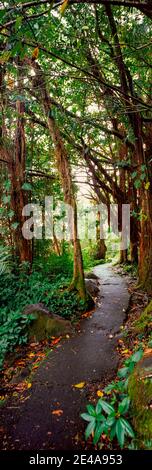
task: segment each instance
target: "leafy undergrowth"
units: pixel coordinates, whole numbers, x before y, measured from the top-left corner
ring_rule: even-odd
[[[117,336],[118,341],[117,345],[117,349],[120,355],[120,363],[117,376],[111,383],[107,376],[104,383],[88,384],[81,383],[73,385],[77,388],[86,388],[88,402],[87,411],[83,417],[87,422],[86,441],[81,431],[77,433],[76,438],[80,448],[88,450],[97,449],[106,449],[113,450],[121,448],[137,449],[139,445],[138,435],[134,431],[132,423],[132,417],[129,398],[127,389],[129,376],[142,354],[142,351],[149,351],[151,347],[151,328],[149,328],[149,313],[147,313],[147,307],[151,298],[148,297],[146,293],[136,289],[136,279],[128,278],[128,287],[131,297],[130,306],[126,323],[121,326],[120,332]],[[9,361],[5,362],[2,384],[1,397],[3,404],[7,398],[13,397],[23,401],[29,399],[33,376],[43,360],[54,347],[60,347],[60,342],[61,338],[52,338],[48,341],[43,341],[40,343],[31,343],[21,347],[17,347],[16,352],[17,357],[14,362],[14,355],[9,357]],[[147,449],[151,443],[143,441],[140,445],[140,448]],[[91,312],[82,314],[84,318],[90,316]],[[122,273],[121,268],[116,268],[118,272]],[[56,414],[60,411],[56,409]]]
[[[93,445],[95,449],[115,449],[119,448],[132,449],[151,449],[152,442],[138,436],[138,431],[134,432],[132,421],[133,419],[128,389],[128,384],[129,378],[132,373],[137,362],[141,359],[142,355],[152,353],[152,301],[151,296],[137,288],[136,269],[125,269],[118,267],[114,269],[120,274],[125,275],[132,274],[132,277],[128,276],[128,289],[131,297],[126,324],[122,325],[118,337],[117,351],[119,352],[120,358],[119,369],[116,378],[105,387],[104,384],[99,384],[99,389],[93,391],[88,398],[88,403],[86,412],[81,415],[86,423],[85,437],[87,442],[86,448],[92,448]]]
[[[149,304],[152,307],[152,296],[141,290],[137,288],[137,279],[128,279],[128,288],[131,298],[130,302],[130,306],[127,317],[127,320],[123,329],[123,340],[125,349],[127,348],[133,352],[134,348],[141,347],[144,349],[147,348],[151,348],[152,344],[152,327],[151,329],[152,323],[152,308],[149,308]]]
[[[123,365],[118,371],[116,379],[114,380],[101,390],[97,390],[98,401],[94,400],[95,406],[91,402],[87,406],[87,411],[80,416],[88,423],[85,432],[85,438],[88,439],[91,435],[92,437],[93,444],[101,449],[105,448],[112,449],[116,449],[117,447],[124,448],[130,448],[133,444],[135,438],[135,434],[130,421],[130,399],[128,395],[128,382],[129,376],[137,363],[141,359],[143,352],[141,348],[133,354],[126,354],[128,356]]]
[[[27,344],[28,339],[28,326],[32,319],[32,316],[23,316],[22,312],[27,305],[41,302],[49,309],[51,313],[57,314],[72,321],[84,311],[84,305],[82,301],[78,299],[76,292],[69,292],[68,287],[71,279],[72,271],[72,261],[65,256],[61,257],[53,256],[45,263],[35,265],[33,271],[29,276],[26,264],[16,272],[5,272],[1,275],[0,290],[1,306],[0,329],[0,366],[2,367],[4,359],[7,353],[14,350],[14,346]]]

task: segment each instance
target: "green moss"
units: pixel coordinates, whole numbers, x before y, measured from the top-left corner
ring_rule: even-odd
[[[61,318],[58,319],[57,317],[50,318],[45,315],[38,312],[34,312],[34,316],[35,318],[29,327],[29,337],[32,338],[34,337],[37,341],[40,341],[44,339],[48,338],[52,336],[59,336],[63,334],[69,333],[71,329],[70,322]]]
[[[73,279],[71,284],[68,290],[72,292],[72,291],[77,293],[78,302],[81,303],[82,309],[83,312],[91,310],[93,307],[94,309],[95,304],[93,299],[89,292],[86,291],[86,287],[84,291],[83,290],[83,280],[75,278],[76,279]],[[81,287],[82,289],[81,295],[80,296],[80,291]]]
[[[152,439],[152,410],[151,406],[152,400],[152,357],[150,360],[151,366],[144,365],[144,360],[136,367],[129,380],[128,392],[130,397],[132,406],[133,422],[134,427],[137,432],[137,434],[142,441],[148,439],[148,440]]]
[[[147,331],[147,332],[152,329],[152,300],[144,310],[141,315],[139,319],[134,322],[134,326],[137,333],[143,333]]]

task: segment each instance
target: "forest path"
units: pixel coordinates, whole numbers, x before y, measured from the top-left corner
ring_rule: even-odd
[[[100,285],[100,296],[98,304],[92,316],[81,321],[79,333],[59,344],[43,362],[34,376],[32,383],[32,387],[29,391],[30,397],[23,402],[16,401],[11,404],[9,399],[2,411],[3,422],[6,430],[5,448],[20,450],[43,450],[81,449],[83,445],[79,440],[79,436],[84,428],[84,424],[79,414],[85,411],[86,403],[91,390],[97,390],[102,382],[104,383],[107,378],[111,379],[118,365],[118,355],[116,350],[117,334],[124,320],[129,301],[129,296],[125,279],[116,274],[110,265],[104,264],[94,268],[94,273],[99,277]],[[81,390],[72,386],[81,382],[85,382],[85,386]],[[52,411],[59,409],[64,412],[59,416],[53,415]],[[111,339],[108,335],[114,335]]]

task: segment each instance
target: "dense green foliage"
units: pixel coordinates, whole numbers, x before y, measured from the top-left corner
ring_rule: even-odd
[[[19,265],[17,261],[13,261],[8,249],[1,246],[0,269],[1,269],[0,282],[1,313],[0,320],[0,360],[1,366],[7,352],[12,351],[16,345],[28,342],[28,326],[32,320],[32,315],[27,316],[21,315],[25,307],[31,304],[42,303],[53,313],[59,315],[72,321],[84,311],[84,305],[75,291],[71,292],[68,288],[71,279],[73,268],[72,251],[66,252],[60,257],[53,252],[49,254],[47,244],[45,244],[45,250],[42,242],[39,242],[38,252],[40,253],[35,260],[33,264],[33,269],[29,276],[29,266],[26,262]],[[95,246],[83,248],[84,268],[88,270],[98,262],[94,259]]]
[[[77,314],[82,312],[84,308],[83,302],[79,300],[76,292],[68,292],[68,286],[72,271],[72,258],[66,254],[60,257],[53,253],[47,260],[37,261],[34,271],[29,276],[27,264],[21,266],[13,272],[4,272],[0,277],[0,290],[1,306],[0,329],[0,361],[2,365],[6,353],[13,350],[15,345],[26,343],[28,339],[28,326],[32,319],[32,315],[26,316],[22,315],[23,310],[27,305],[42,302],[52,312],[66,318],[74,319]]]
[[[138,361],[141,359],[143,353],[142,350],[138,350],[131,356],[125,361],[123,368],[119,369],[118,373],[118,377],[117,381],[111,383],[104,389],[105,397],[107,394],[106,400],[102,398],[99,399],[95,407],[90,404],[86,406],[88,413],[84,413],[80,416],[86,421],[89,422],[86,429],[85,434],[87,440],[93,432],[93,436],[93,443],[96,445],[104,433],[109,437],[110,441],[114,441],[112,440],[116,438],[121,448],[122,448],[126,445],[126,441],[128,441],[128,437],[134,439],[135,436],[132,427],[126,418],[129,413],[130,401],[127,390],[128,386],[128,379]]]

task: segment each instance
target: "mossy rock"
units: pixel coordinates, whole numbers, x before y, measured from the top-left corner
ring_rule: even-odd
[[[98,286],[96,281],[92,279],[85,279],[85,282],[87,293],[89,293],[93,298],[97,296],[99,292],[99,286]]]
[[[85,272],[85,279],[93,279],[98,281],[99,278],[98,277],[94,272],[90,271],[91,272]]]
[[[151,331],[152,329],[152,301],[150,301],[150,302],[146,308],[144,310],[140,316],[140,318],[134,322],[134,326],[137,333],[147,333]]]
[[[133,417],[133,424],[136,431],[139,437],[143,441],[148,440],[152,440],[152,350],[147,354],[149,355],[144,355],[142,360],[138,364],[135,368],[129,380],[128,391],[131,400]]]
[[[34,340],[39,341],[54,336],[59,337],[57,336],[68,334],[72,332],[72,327],[70,321],[64,319],[57,315],[51,313],[44,305],[40,303],[41,304],[33,304],[28,306],[24,311],[24,315],[32,315],[32,320],[29,326],[29,337],[30,339],[34,338]]]

